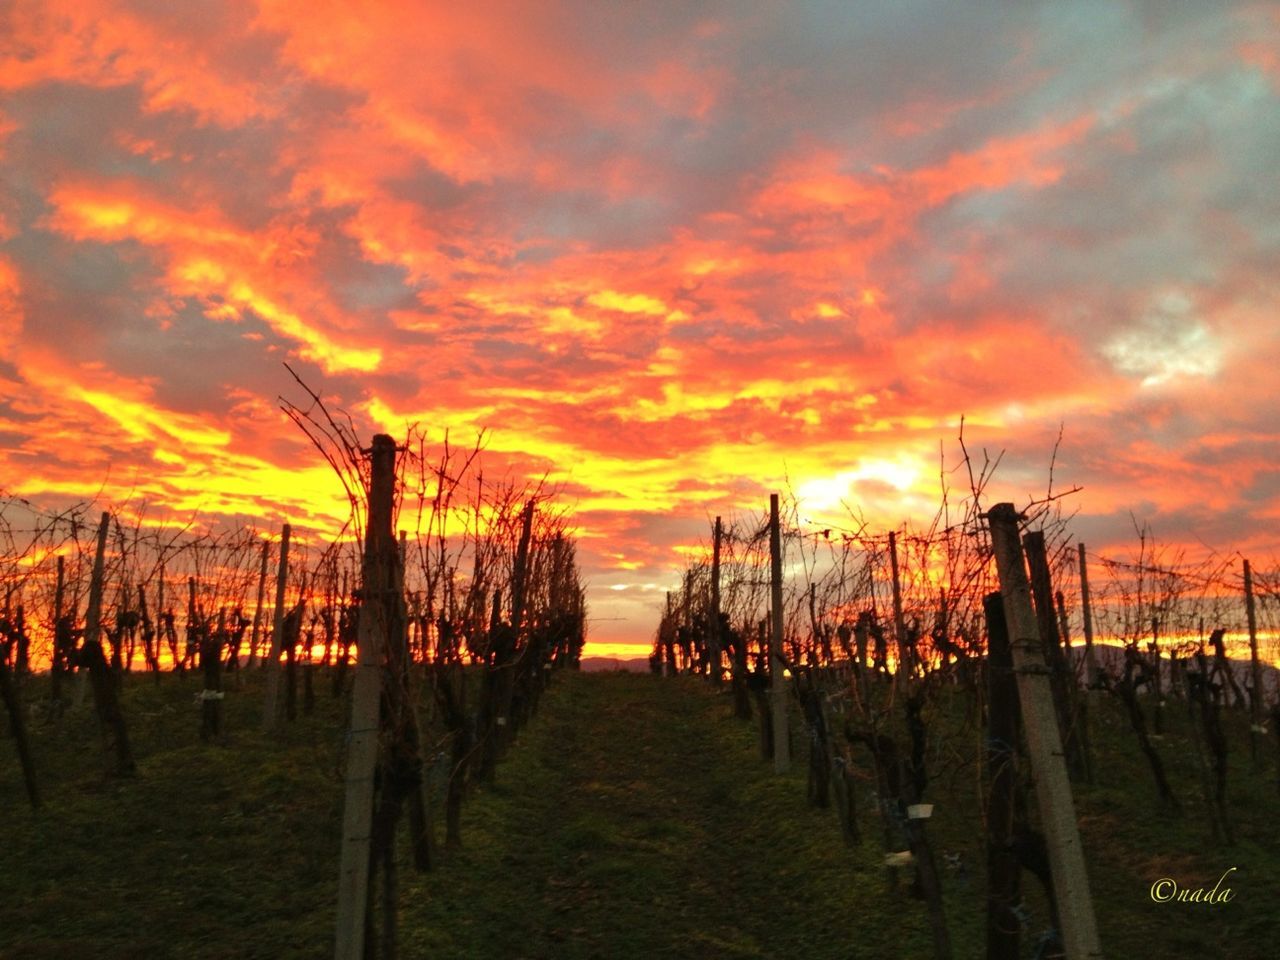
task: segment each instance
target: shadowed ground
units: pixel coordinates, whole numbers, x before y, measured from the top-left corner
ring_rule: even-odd
[[[731,719],[729,697],[697,679],[599,672],[556,675],[536,717],[498,769],[496,783],[469,796],[463,811],[463,848],[443,855],[430,874],[413,874],[406,849],[400,857],[401,958],[567,958],[778,958],[891,960],[932,957],[923,904],[907,893],[908,870],[889,883],[880,824],[864,773],[857,789],[862,845],[845,847],[834,813],[805,804],[803,727],[793,730],[794,770],[779,778],[759,755],[756,725]],[[332,955],[346,704],[319,682],[315,713],[263,736],[259,679],[246,675],[244,687],[228,686],[223,742],[199,742],[198,679],[128,677],[123,698],[140,770],[130,781],[105,778],[96,722],[85,707],[52,722],[40,715],[48,678],[30,678],[23,689],[45,805],[36,815],[29,810],[10,739],[0,739],[0,959],[311,960]],[[1098,784],[1077,790],[1077,806],[1106,956],[1222,956],[1251,960],[1275,955],[1274,851],[1280,840],[1274,760],[1251,768],[1246,717],[1229,716],[1229,805],[1238,840],[1234,847],[1212,847],[1183,705],[1170,705],[1160,748],[1186,812],[1179,819],[1162,812],[1121,705],[1099,693],[1091,709]],[[980,770],[973,759],[984,740],[972,691],[943,686],[928,713],[931,834],[942,869],[945,906],[956,960],[982,956],[985,907]],[[1152,903],[1149,887],[1160,876],[1208,886],[1232,866],[1233,901],[1220,905]],[[1023,876],[1028,918],[1025,957],[1048,922],[1046,905],[1034,881]]]
[[[832,813],[805,809],[802,783],[773,777],[770,765],[760,762],[753,726],[727,718],[727,700],[714,697],[698,680],[672,681],[631,673],[560,678],[553,701],[501,772],[501,785],[477,804],[482,835],[510,837],[510,848],[477,843],[449,867],[473,908],[459,930],[454,893],[447,903],[418,902],[403,911],[409,939],[451,955],[506,957],[845,957],[854,955],[856,880]],[[883,893],[883,875],[878,870],[861,902],[861,909],[895,913]],[[912,938],[924,935],[919,918],[912,918]]]

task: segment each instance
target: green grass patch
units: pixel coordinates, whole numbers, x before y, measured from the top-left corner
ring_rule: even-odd
[[[805,737],[795,730],[792,772],[779,778],[759,756],[756,725],[731,719],[729,697],[694,679],[608,673],[556,676],[535,720],[497,770],[496,784],[469,796],[463,816],[464,844],[426,874],[414,874],[405,851],[400,865],[402,956],[440,958],[901,958],[932,957],[924,905],[909,896],[906,870],[890,880],[869,773],[860,773],[857,808],[863,843],[846,848],[833,811],[812,809],[804,802]],[[127,679],[124,702],[140,770],[133,780],[110,779],[88,701],[55,722],[34,713],[30,727],[45,806],[29,811],[11,740],[0,739],[0,958],[316,958],[330,954],[336,891],[346,705],[318,681],[316,709],[269,738],[260,732],[261,696],[257,676],[227,690],[224,741],[199,742],[198,680],[165,676],[158,686],[145,676]],[[1269,957],[1280,919],[1272,894],[1279,826],[1273,742],[1255,769],[1243,719],[1229,716],[1231,813],[1238,839],[1231,847],[1213,847],[1184,709],[1171,702],[1159,747],[1184,808],[1177,818],[1159,810],[1149,773],[1118,705],[1101,697],[1092,706],[1097,784],[1077,789],[1077,807],[1107,957],[1190,956]],[[942,868],[947,916],[957,959],[984,955],[985,892],[979,714],[969,695],[949,687],[929,709],[931,836],[937,855],[960,855],[962,869]],[[1164,875],[1191,886],[1209,886],[1231,866],[1232,903],[1213,905],[1151,902],[1150,885]],[[1034,880],[1024,877],[1030,921],[1025,954],[1049,920]],[[23,696],[38,705],[45,679],[28,680]],[[427,715],[428,743],[440,742]]]

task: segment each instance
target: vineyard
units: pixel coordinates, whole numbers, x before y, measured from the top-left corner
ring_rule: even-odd
[[[958,504],[947,494],[931,524],[878,532],[852,514],[846,527],[812,524],[793,499],[773,496],[768,513],[714,519],[704,551],[667,595],[646,675],[579,674],[588,620],[569,516],[544,486],[486,482],[480,452],[377,436],[368,448],[316,407],[292,413],[341,477],[353,510],[347,525],[326,535],[308,527],[210,529],[152,521],[138,504],[80,504],[57,513],[9,496],[0,510],[6,590],[0,656],[6,748],[0,778],[6,811],[0,867],[0,954],[7,957],[496,956],[1128,957],[1158,943],[1167,955],[1265,956],[1276,919],[1266,880],[1280,794],[1280,710],[1276,698],[1277,579],[1239,558],[1170,556],[1140,527],[1131,556],[1100,555],[1070,538],[1069,496],[1048,495],[1023,507],[983,503],[985,466]]]
[[[253,689],[258,702],[257,730],[272,743],[326,696],[345,705],[343,780],[345,791],[337,922],[339,955],[360,956],[377,941],[383,956],[393,955],[398,937],[398,825],[407,818],[412,865],[425,872],[437,856],[436,845],[458,846],[463,798],[479,784],[492,783],[497,761],[532,717],[553,668],[577,666],[585,640],[585,602],[564,514],[540,486],[486,485],[479,469],[480,445],[459,455],[445,443],[436,462],[427,463],[422,435],[412,431],[402,445],[381,434],[363,449],[348,426],[332,419],[315,396],[311,409],[286,408],[333,466],[349,495],[350,522],[328,541],[299,542],[286,522],[276,540],[251,529],[204,531],[149,524],[142,509],[105,510],[93,525],[83,505],[60,513],[42,512],[28,501],[10,497],[3,505],[6,599],[0,634],[0,691],[28,802],[39,818],[44,807],[39,741],[76,728],[76,746],[91,753],[100,742],[100,775],[121,783],[134,779],[147,759],[138,753],[135,708],[126,701],[127,682],[144,673],[154,685],[195,682],[199,740],[215,750],[233,743],[225,704]],[[81,723],[90,696],[98,734],[91,737]],[[413,514],[414,537],[394,527]]]
[[[983,864],[987,957],[1104,956],[1088,860],[1099,860],[1077,806],[1117,787],[1148,783],[1141,805],[1124,812],[1151,827],[1149,848],[1130,853],[1148,863],[1154,850],[1175,860],[1195,849],[1217,850],[1225,871],[1269,830],[1280,791],[1280,704],[1277,700],[1276,577],[1255,574],[1248,559],[1208,556],[1193,564],[1158,549],[1147,529],[1135,527],[1136,550],[1130,558],[1102,557],[1071,541],[1062,496],[1053,492],[1019,510],[1007,502],[984,510],[982,492],[993,466],[987,461],[957,505],[944,487],[942,505],[928,528],[875,532],[853,515],[846,529],[809,524],[774,494],[767,514],[713,523],[704,558],[689,565],[680,588],[670,592],[649,660],[652,673],[695,673],[726,689],[737,718],[757,724],[760,758],[785,775],[799,741],[809,806],[834,809],[846,845],[865,847],[863,808],[874,808],[887,883],[921,901],[937,959],[974,953],[953,946],[952,924],[969,929],[949,905],[949,876],[966,862]],[[1149,878],[1148,913],[1167,889],[1180,902],[1218,901],[1221,871],[1203,885],[1181,890],[1164,872]],[[970,835],[986,839],[967,854],[937,852],[932,832],[963,809]],[[1220,945],[1262,957],[1265,945],[1230,939]],[[1131,739],[1119,749],[1113,737],[1124,730]],[[1117,748],[1130,758],[1117,766]]]
[[[1118,960],[1280,957],[1280,322],[1280,0],[1175,3],[713,2],[300,3],[293,0],[0,1],[0,960]]]

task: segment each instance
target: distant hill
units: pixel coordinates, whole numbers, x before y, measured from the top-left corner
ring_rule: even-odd
[[[648,657],[625,658],[600,656],[588,656],[581,659],[581,669],[586,672],[622,671],[629,672],[647,672],[649,668]],[[1098,642],[1095,647],[1100,665],[1114,674],[1122,673],[1124,660],[1123,647]],[[1280,690],[1280,670],[1264,662],[1262,669],[1264,690],[1273,698]],[[1242,688],[1251,682],[1249,660],[1228,657],[1229,665]],[[1167,682],[1169,663],[1166,648],[1162,665]],[[1084,657],[1083,647],[1076,646],[1071,649],[1075,657]],[[1146,694],[1145,688],[1139,693]]]
[[[629,658],[605,657],[594,656],[581,658],[581,669],[586,672],[618,671],[637,672],[646,672],[649,668],[648,658],[643,657]]]
[[[1122,675],[1124,668],[1124,647],[1108,643],[1095,643],[1094,647],[1099,665],[1114,675]],[[1252,683],[1251,664],[1246,651],[1230,650],[1234,653],[1245,655],[1228,656],[1227,664],[1240,688],[1244,691]],[[1280,669],[1263,660],[1261,667],[1262,688],[1268,702],[1280,692]],[[1169,676],[1169,645],[1163,645],[1161,669],[1167,684]],[[1084,647],[1072,646],[1073,658],[1084,657]],[[1210,668],[1213,663],[1213,653],[1211,648],[1207,651]],[[1190,659],[1189,669],[1198,670],[1195,659]],[[1144,641],[1140,650],[1145,654],[1148,648]],[[1144,689],[1140,693],[1149,692]]]

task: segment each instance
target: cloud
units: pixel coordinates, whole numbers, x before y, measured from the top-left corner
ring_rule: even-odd
[[[0,465],[33,493],[67,496],[140,484],[160,508],[321,519],[342,500],[274,399],[292,388],[284,360],[370,432],[420,421],[437,437],[488,431],[493,474],[550,476],[576,505],[602,636],[645,641],[660,597],[714,513],[753,509],[788,483],[827,517],[845,499],[885,527],[936,507],[940,441],[950,461],[961,414],[974,449],[1008,450],[997,487],[1014,500],[1038,490],[1062,422],[1061,475],[1085,486],[1080,527],[1093,533],[1135,504],[1187,543],[1235,537],[1274,552],[1262,522],[1278,510],[1265,453],[1274,447],[1280,200],[1270,183],[1280,143],[1274,12],[1252,4],[1087,4],[966,10],[931,0],[878,6],[833,4],[453,5],[256,3],[19,3],[6,7],[0,71]]]
[[[1212,377],[1221,367],[1223,350],[1205,324],[1193,315],[1191,302],[1181,293],[1171,292],[1159,298],[1136,323],[1120,332],[1103,347],[1103,351],[1120,372],[1142,376],[1143,387],[1157,386],[1179,376]]]

